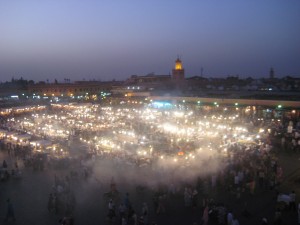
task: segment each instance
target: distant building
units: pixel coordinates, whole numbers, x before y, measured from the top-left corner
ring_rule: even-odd
[[[184,71],[181,60],[177,58],[174,69],[172,71],[172,75],[156,75],[152,73],[145,75],[140,76],[136,75],[132,75],[130,78],[125,81],[125,85],[134,87],[138,87],[141,89],[145,89],[153,87],[162,86],[167,84],[165,83],[169,83],[172,81],[181,81],[185,80],[185,76]]]
[[[143,97],[150,96],[181,96],[217,98],[260,99],[286,99],[295,101],[299,101],[300,91],[300,78],[288,76],[281,78],[275,78],[274,68],[270,68],[269,77],[266,78],[254,79],[250,77],[242,79],[238,76],[229,76],[225,78],[207,78],[203,77],[203,69],[201,69],[201,76],[185,77],[185,71],[183,67],[181,59],[177,57],[174,67],[169,75],[156,75],[152,73],[145,75],[133,75],[124,81],[112,81],[108,82],[92,81],[76,81],[71,84],[69,79],[65,79],[65,83],[60,83],[56,79],[54,83],[44,82],[35,83],[31,81],[24,80],[23,78],[17,79],[12,78],[12,82],[0,83],[0,101],[12,98],[21,100],[34,98],[39,99],[47,99],[50,97],[76,97],[79,99],[83,98],[88,99],[107,94],[117,97],[123,96],[130,97],[134,97],[139,96]]]
[[[31,85],[28,85],[28,93],[31,95],[36,94],[34,95],[45,96],[72,96],[87,95],[85,94],[92,95],[98,95],[102,92],[109,92],[112,88],[113,84],[114,85],[120,84],[120,82],[114,81],[110,82],[90,81],[76,81],[73,83],[53,83],[49,84],[44,82]]]
[[[159,84],[161,83],[168,82],[171,80],[171,76],[169,75],[156,75],[152,73],[144,76],[142,76],[132,75],[128,80],[127,78],[126,85],[141,85],[157,83]]]
[[[175,67],[172,71],[172,79],[176,81],[183,81],[185,79],[185,75],[181,60],[178,57],[177,60],[175,62]]]

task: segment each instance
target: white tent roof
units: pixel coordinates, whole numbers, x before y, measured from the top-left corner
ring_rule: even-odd
[[[47,146],[52,145],[52,142],[47,140],[37,140],[35,141],[31,141],[30,144],[34,145],[43,146]]]
[[[5,134],[9,132],[6,130],[0,129],[0,134]]]
[[[27,140],[31,138],[31,135],[27,134],[23,134],[15,136],[19,139],[26,139]]]

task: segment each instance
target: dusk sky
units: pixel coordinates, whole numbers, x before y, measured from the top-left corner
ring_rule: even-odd
[[[125,0],[121,1],[103,0],[0,0],[0,81],[5,81],[20,77],[41,81],[68,78],[72,81],[79,80],[123,80],[134,74],[145,75],[149,73],[162,74],[170,74],[178,55],[182,58],[187,77],[199,75],[203,66],[203,77],[226,77],[230,75],[238,75],[243,78],[250,76],[255,77],[267,77],[271,66],[275,71],[275,76],[282,77],[287,75],[300,77],[300,0],[294,0],[228,0],[224,1],[210,0]]]

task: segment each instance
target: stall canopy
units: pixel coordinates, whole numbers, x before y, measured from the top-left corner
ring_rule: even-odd
[[[19,139],[17,140],[26,141],[30,139],[31,139],[32,136],[28,134],[22,134],[15,136]]]
[[[1,129],[0,130],[0,137],[2,137],[7,136],[5,135],[9,132],[8,131]]]
[[[34,140],[36,141],[31,141],[30,144],[34,146],[43,147],[47,147],[53,144],[51,143],[53,142],[46,140]]]

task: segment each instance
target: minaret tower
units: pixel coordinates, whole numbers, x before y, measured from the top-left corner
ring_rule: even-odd
[[[185,76],[184,78],[184,69],[183,69],[181,60],[178,58],[180,57],[178,57],[175,62],[175,67],[172,71],[172,78],[173,80],[177,80],[179,81],[184,80]]]
[[[274,79],[275,75],[274,69],[272,68],[270,68],[269,77],[270,79]]]

